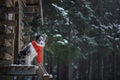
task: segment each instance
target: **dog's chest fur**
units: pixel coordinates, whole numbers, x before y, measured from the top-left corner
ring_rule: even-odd
[[[30,49],[30,53],[29,54],[25,56],[26,64],[29,64],[27,65],[32,64],[33,60],[37,55],[37,53],[35,49],[32,44],[33,43],[29,43]]]
[[[24,47],[21,51],[19,56],[20,56],[19,60],[20,59],[19,63],[22,64],[30,65],[34,63],[32,62],[35,62],[36,58],[35,58],[37,55],[37,53],[35,49],[32,44],[33,43],[30,43]]]

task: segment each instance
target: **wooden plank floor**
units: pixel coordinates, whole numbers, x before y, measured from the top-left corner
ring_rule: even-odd
[[[32,76],[37,75],[36,72],[36,71],[38,67],[35,65],[19,65],[14,64],[6,66],[1,66],[0,69],[2,70],[6,70],[2,72],[6,75],[15,76]]]

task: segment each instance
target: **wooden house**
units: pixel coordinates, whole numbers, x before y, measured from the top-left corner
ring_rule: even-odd
[[[43,15],[42,4],[42,0],[0,0],[0,69],[3,69],[4,71],[5,67],[7,70],[13,68],[11,69],[15,69],[13,71],[17,70],[18,67],[22,67],[21,66],[15,67],[17,66],[10,66],[12,63],[13,65],[16,58],[15,55],[18,54],[18,53],[23,45],[24,45],[25,40],[29,41],[30,36],[26,36],[22,33],[24,32],[28,32],[26,31],[30,30],[31,26],[26,26],[23,24],[27,21],[32,21],[32,14],[36,11],[40,14],[42,19],[41,22],[43,25]],[[43,70],[42,69],[42,74],[41,73],[40,71],[40,75],[42,75],[45,73],[47,73]],[[48,78],[43,78],[44,80],[48,80]],[[22,69],[24,68],[25,70],[26,66],[23,66]],[[0,80],[2,80],[2,78],[0,78]],[[3,70],[1,70],[0,70],[1,72]],[[13,79],[13,78],[14,77],[10,78]],[[2,67],[5,66],[4,68]],[[41,71],[41,69],[39,70]],[[18,73],[17,75],[19,75]],[[28,67],[27,68],[28,70]],[[1,76],[1,73],[0,74]]]

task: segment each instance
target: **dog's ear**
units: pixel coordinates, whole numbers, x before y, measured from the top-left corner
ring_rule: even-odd
[[[36,41],[39,39],[40,35],[37,35],[35,38]]]
[[[44,32],[44,34],[42,34],[44,41],[45,41],[47,36]]]

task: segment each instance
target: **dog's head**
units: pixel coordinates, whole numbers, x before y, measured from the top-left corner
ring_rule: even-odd
[[[41,35],[37,35],[35,39],[36,42],[38,46],[39,45],[43,47],[45,46],[46,34],[39,34]]]

